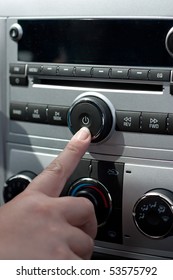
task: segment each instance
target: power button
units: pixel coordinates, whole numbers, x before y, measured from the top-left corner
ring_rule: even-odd
[[[115,126],[115,113],[112,108],[111,105],[104,96],[95,93],[95,94],[91,95],[86,93],[87,94],[81,96],[75,100],[70,109],[68,113],[67,119],[68,121],[68,125],[70,129],[73,134],[77,132],[81,127],[85,126],[90,130],[92,137],[92,142],[99,142],[106,139],[113,131]]]
[[[87,113],[86,115],[82,116],[81,121],[82,126],[89,126],[90,122],[90,118]]]

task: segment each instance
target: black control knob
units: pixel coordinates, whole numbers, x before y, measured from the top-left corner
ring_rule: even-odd
[[[23,171],[9,178],[6,182],[4,186],[3,194],[4,200],[5,203],[9,201],[22,192],[36,176],[36,174],[30,171]]]
[[[80,197],[84,197],[88,199],[93,203],[95,210],[98,226],[104,225],[106,222],[111,212],[112,208],[112,202],[111,197],[108,191],[103,184],[102,185],[99,181],[89,178],[83,178],[73,183],[70,188],[68,194],[70,196]]]
[[[86,93],[79,96],[74,101],[68,113],[67,119],[70,130],[74,135],[82,126],[88,127],[91,133],[92,137],[92,143],[97,143],[107,139],[111,134],[111,133],[115,128],[115,110],[113,106],[109,100],[104,96],[100,94],[96,93]]]
[[[141,198],[138,200],[134,208],[133,215],[135,223],[138,229],[145,235],[152,238],[162,238],[167,237],[167,236],[172,234],[173,226],[173,192],[163,189],[156,189],[147,193]]]
[[[13,41],[19,41],[21,39],[23,34],[23,30],[21,26],[17,23],[13,24],[10,28],[9,34],[10,36]]]
[[[166,47],[167,50],[170,55],[173,56],[173,26],[169,31],[166,37],[165,43]]]

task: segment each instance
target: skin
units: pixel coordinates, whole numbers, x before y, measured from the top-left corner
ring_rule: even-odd
[[[86,259],[90,259],[93,251],[94,240],[97,230],[97,224],[93,205],[88,199],[80,197],[59,197],[60,194],[67,180],[74,170],[90,144],[91,138],[90,132],[87,128],[83,128],[74,135],[60,155],[41,173],[32,181],[25,191],[0,208],[0,259]]]

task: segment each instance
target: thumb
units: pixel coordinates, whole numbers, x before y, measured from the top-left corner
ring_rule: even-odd
[[[91,135],[89,129],[83,126],[72,138],[67,145],[63,151],[57,156],[55,160],[53,160],[47,168],[34,179],[27,189],[39,191],[49,196],[56,197],[60,194],[67,180],[73,172],[78,164],[81,158],[86,151],[90,143],[91,139]]]

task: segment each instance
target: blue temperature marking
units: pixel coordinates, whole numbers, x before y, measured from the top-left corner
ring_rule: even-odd
[[[91,184],[83,183],[85,184],[81,184],[74,189],[71,193],[71,196],[75,196],[76,192],[81,188],[85,187],[89,187],[90,185]]]

